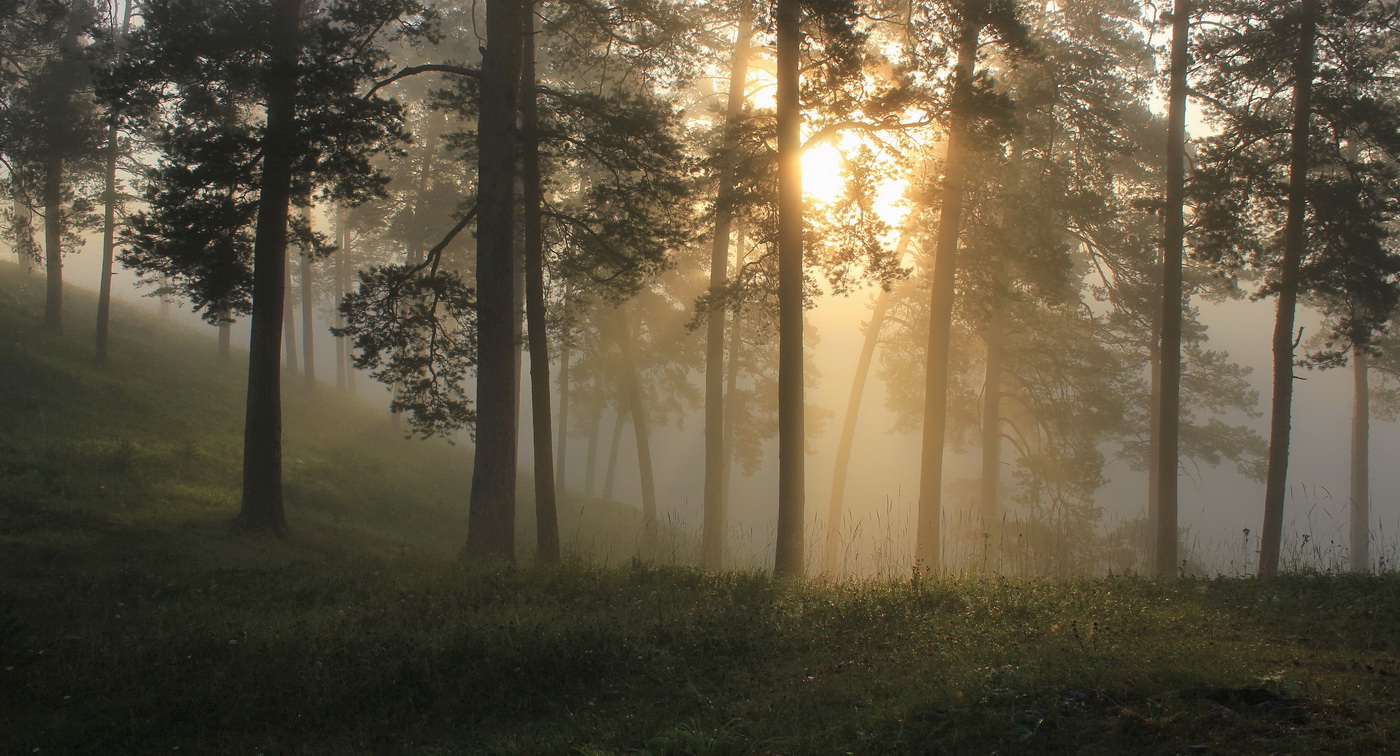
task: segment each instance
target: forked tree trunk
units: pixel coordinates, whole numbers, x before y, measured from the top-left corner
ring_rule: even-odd
[[[1154,572],[1161,577],[1171,577],[1176,573],[1178,529],[1178,470],[1182,323],[1184,308],[1183,277],[1185,162],[1185,132],[1190,1],[1178,0],[1174,5],[1168,112],[1168,141],[1166,153],[1166,186],[1165,229],[1162,259],[1162,287],[1159,362],[1156,456],[1153,461],[1157,484],[1155,529]]]
[[[615,331],[619,340],[622,361],[623,389],[633,426],[638,461],[642,499],[642,554],[649,558],[655,558],[658,544],[658,528],[656,495],[649,437],[648,417],[641,385],[641,379],[630,325],[620,311],[614,311],[617,322]]]
[[[751,13],[746,3],[741,11],[731,66],[725,125],[724,163],[719,173],[711,251],[710,288],[712,303],[707,322],[705,379],[705,471],[701,554],[703,566],[716,570],[720,565],[724,548],[725,516],[724,484],[726,456],[723,440],[724,412],[723,372],[726,309],[713,306],[726,284],[733,211],[737,143],[735,132],[740,123],[745,97],[751,30]]]
[[[1309,135],[1318,0],[1300,0],[1300,29],[1294,64],[1293,120],[1291,140],[1290,177],[1283,255],[1279,265],[1278,304],[1273,341],[1273,389],[1268,466],[1260,558],[1258,573],[1261,578],[1275,576],[1279,568],[1289,456],[1295,339],[1294,332],[1301,260],[1306,242],[1307,169],[1310,158]]]
[[[965,19],[958,45],[958,56],[951,99],[945,172],[933,270],[926,362],[925,399],[915,553],[916,568],[935,572],[941,570],[941,536],[943,463],[947,416],[947,397],[952,321],[961,215],[966,191],[965,143],[969,137],[971,88],[981,27],[981,18]]]
[[[1350,565],[1352,571],[1361,573],[1370,572],[1369,538],[1370,506],[1369,479],[1369,385],[1368,374],[1369,358],[1364,349],[1353,346],[1353,372],[1354,394],[1351,435],[1350,482]]]
[[[620,402],[615,412],[614,424],[610,442],[609,453],[603,487],[602,498],[609,501],[613,500],[614,486],[622,436],[625,421],[630,413],[626,402]]]
[[[465,557],[473,560],[514,559],[515,496],[518,434],[518,396],[515,257],[513,248],[515,168],[515,130],[520,82],[521,50],[521,3],[517,0],[486,0],[487,44],[482,56],[478,124],[478,197],[476,278],[478,298],[477,430]]]
[[[801,154],[800,65],[802,0],[776,0],[776,101],[778,172],[778,226],[777,230],[779,323],[778,430],[779,482],[774,575],[795,576],[804,572],[805,468],[803,326],[803,223]]]
[[[530,367],[532,434],[537,532],[537,558],[544,562],[559,562],[560,545],[552,448],[552,432],[550,363],[546,325],[542,223],[543,192],[539,153],[539,119],[535,91],[535,29],[534,0],[524,0],[522,92],[520,101],[523,196],[525,296]]]
[[[242,528],[284,534],[287,529],[283,499],[279,344],[282,328],[292,170],[297,130],[295,107],[298,88],[297,61],[299,56],[302,0],[279,0],[275,6],[268,74],[265,136],[263,140],[263,163],[253,249],[253,295],[246,408],[242,502],[237,522]]]

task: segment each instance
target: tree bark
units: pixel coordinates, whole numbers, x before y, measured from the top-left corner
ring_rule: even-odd
[[[1289,453],[1295,341],[1294,330],[1301,261],[1306,242],[1307,170],[1310,157],[1309,134],[1318,0],[1299,0],[1300,28],[1294,63],[1293,120],[1291,140],[1290,180],[1283,255],[1279,267],[1279,296],[1273,340],[1273,389],[1268,466],[1260,558],[1258,573],[1260,577],[1271,577],[1278,573],[1281,546]]]
[[[1157,482],[1155,530],[1154,571],[1159,577],[1172,577],[1177,572],[1179,431],[1182,323],[1184,307],[1183,276],[1185,161],[1185,134],[1189,25],[1192,4],[1186,0],[1177,0],[1174,6],[1170,64],[1168,112],[1168,142],[1166,152],[1166,199],[1161,281],[1162,285],[1159,361],[1156,456],[1153,460]]]
[[[99,290],[95,339],[96,358],[99,365],[107,364],[109,345],[111,292],[114,262],[115,242],[116,176],[120,148],[117,118],[113,118],[108,126],[104,189],[103,255],[99,277]],[[129,31],[133,0],[125,0],[123,7],[122,24],[118,41],[124,40]],[[124,58],[124,46],[118,43],[116,59],[119,64]]]
[[[918,515],[915,552],[916,568],[933,571],[941,570],[941,499],[947,414],[946,406],[955,282],[961,216],[965,193],[966,169],[964,151],[972,116],[968,111],[978,43],[982,24],[981,18],[967,18],[961,31],[949,115],[949,134],[945,162],[945,174],[932,275],[932,285],[928,339]]]
[[[537,557],[541,562],[557,563],[560,558],[560,541],[558,524],[552,434],[550,361],[546,325],[542,223],[543,190],[539,154],[539,119],[536,97],[534,0],[524,0],[522,92],[520,103],[522,129],[521,140],[522,155],[525,297],[530,368],[532,433],[537,532]]]
[[[730,237],[733,219],[736,152],[737,148],[735,131],[739,126],[744,104],[752,23],[750,7],[746,3],[741,11],[732,59],[726,113],[722,163],[719,173],[711,251],[710,282],[711,306],[707,320],[705,382],[705,463],[701,563],[712,570],[720,567],[724,548],[725,506],[724,486],[726,458],[723,440],[724,412],[724,342],[726,307],[714,306],[727,282]]]
[[[281,397],[279,352],[284,300],[291,184],[297,129],[295,103],[299,84],[298,69],[302,0],[279,0],[276,4],[266,88],[266,124],[262,147],[264,155],[254,239],[253,300],[249,351],[242,501],[237,524],[243,528],[284,535],[287,530],[283,498],[281,459]]]
[[[293,299],[288,292],[292,292],[291,262],[284,262],[283,279],[283,319],[285,358],[288,372],[295,373],[300,372],[299,355],[295,325],[295,307]],[[287,255],[291,255],[291,247],[287,246]]]
[[[12,228],[17,260],[23,272],[27,274],[33,272],[35,248],[32,219],[33,213],[19,189],[15,186],[12,201],[14,215]]]
[[[623,387],[632,421],[638,461],[642,499],[642,554],[648,558],[655,558],[658,541],[658,524],[654,474],[649,441],[649,426],[631,328],[621,312],[614,310],[614,316],[617,320],[616,332],[620,348],[622,361]]]
[[[1353,372],[1354,394],[1351,435],[1350,484],[1350,566],[1352,571],[1361,573],[1370,572],[1369,537],[1370,507],[1369,474],[1369,383],[1368,376],[1369,358],[1364,349],[1353,346]]]
[[[521,0],[486,0],[487,45],[483,52],[478,129],[478,201],[476,274],[478,302],[477,430],[465,557],[473,560],[514,559],[515,492],[518,436],[518,382],[516,337],[516,288],[513,246],[515,165],[514,134],[520,87],[521,47]]]
[[[218,346],[221,359],[226,360],[231,359],[231,324],[227,322],[222,322],[217,325],[218,335]]]
[[[309,250],[300,255],[302,347],[303,376],[307,389],[314,389],[316,384],[314,346],[314,334],[315,328],[313,263],[311,254]],[[308,197],[308,204],[304,212],[308,231],[315,231],[312,224],[313,208]]]
[[[336,329],[344,327],[344,317],[339,307],[345,296],[347,287],[346,258],[349,253],[349,234],[346,228],[346,211],[342,206],[337,212],[338,245],[339,249],[335,257],[333,277],[334,281],[334,325]],[[347,378],[349,353],[345,338],[337,336],[335,340],[336,362],[336,386],[338,391],[344,391],[348,389]]]
[[[726,398],[724,420],[723,451],[724,456],[722,490],[725,503],[733,500],[732,480],[734,449],[733,440],[741,406],[736,393],[742,344],[743,320],[736,317],[729,329],[729,339],[724,392]],[[735,224],[735,246],[737,251],[734,262],[733,275],[736,279],[746,261],[744,225],[740,222]]]
[[[779,307],[778,443],[779,471],[777,524],[774,574],[778,576],[799,576],[804,570],[805,468],[803,329],[803,212],[802,204],[800,70],[802,0],[776,0],[777,72],[778,229]]]

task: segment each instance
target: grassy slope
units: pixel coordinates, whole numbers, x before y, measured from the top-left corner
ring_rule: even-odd
[[[285,542],[231,535],[225,526],[236,504],[240,377],[224,374],[210,342],[123,310],[110,371],[91,368],[86,336],[48,337],[34,328],[38,279],[19,284],[11,266],[0,266],[0,707],[0,751],[31,753],[412,753],[1174,753],[1200,744],[1217,753],[1382,753],[1392,749],[1398,729],[1400,584],[1395,578],[1294,577],[1267,583],[1233,580],[1165,585],[1135,578],[1031,583],[980,579],[845,585],[776,582],[747,572],[710,575],[679,568],[467,568],[450,558],[461,538],[462,452],[402,441],[381,414],[319,393],[288,393],[288,483],[295,536]],[[86,332],[86,303],[70,310],[71,333]],[[1267,701],[1256,687],[1297,698],[1296,702]]]

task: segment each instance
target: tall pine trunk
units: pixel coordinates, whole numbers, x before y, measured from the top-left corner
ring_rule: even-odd
[[[739,397],[736,393],[743,336],[743,319],[736,317],[729,328],[728,355],[726,366],[724,394],[725,398],[724,429],[722,446],[724,455],[722,488],[724,502],[732,501],[733,492],[731,484],[734,458],[733,439],[741,408]],[[735,224],[735,245],[737,253],[734,260],[733,275],[736,279],[746,261],[744,228],[742,222]]]
[[[315,322],[314,311],[314,281],[312,269],[313,262],[310,244],[300,256],[301,309],[303,370],[305,384],[308,389],[314,389],[316,381],[315,370],[314,341]],[[314,207],[309,196],[307,196],[303,217],[306,223],[308,232],[314,234],[313,217]]]
[[[1294,330],[1301,261],[1306,242],[1307,170],[1310,158],[1309,133],[1318,0],[1299,0],[1300,26],[1294,64],[1293,119],[1291,139],[1290,179],[1283,254],[1278,273],[1278,303],[1273,340],[1273,389],[1268,466],[1260,558],[1258,573],[1261,578],[1277,575],[1280,557],[1289,454],[1295,342]]]
[[[781,576],[801,575],[804,565],[805,449],[803,335],[803,224],[801,150],[800,61],[802,0],[776,0],[776,102],[778,169],[778,221],[777,236],[779,279],[778,455],[779,459],[778,504],[774,575]]]
[[[486,0],[487,44],[482,55],[478,127],[478,197],[476,278],[478,301],[477,429],[465,556],[472,560],[514,559],[515,494],[518,434],[518,389],[516,325],[516,289],[513,241],[515,172],[514,134],[520,86],[521,48],[521,0]]]
[[[539,152],[539,119],[536,97],[534,0],[524,0],[522,92],[520,101],[523,198],[525,298],[530,368],[532,433],[537,533],[537,558],[544,562],[559,562],[560,546],[555,485],[552,430],[550,363],[546,325],[542,223],[543,192]]]
[[[284,535],[287,529],[283,503],[280,374],[279,356],[285,289],[292,170],[298,125],[295,120],[302,0],[279,0],[275,5],[266,95],[266,123],[263,141],[263,163],[253,249],[253,291],[245,431],[242,503],[237,522],[241,527]]]
[[[1183,276],[1185,164],[1185,132],[1190,4],[1187,0],[1177,0],[1174,6],[1168,111],[1168,141],[1166,153],[1166,197],[1161,281],[1162,287],[1157,392],[1157,425],[1156,455],[1152,462],[1156,475],[1154,572],[1159,576],[1170,577],[1175,573],[1178,549],[1178,472],[1182,325],[1184,307]]]
[[[118,123],[114,116],[108,126],[104,188],[103,254],[99,276],[99,291],[95,338],[96,358],[99,365],[106,365],[109,349],[110,309],[115,247],[116,176],[120,147]],[[120,33],[114,41],[117,45],[116,61],[120,64],[124,57],[122,41],[128,34],[132,10],[133,0],[125,0]],[[221,336],[221,354],[226,354],[222,349],[222,333]]]
[[[339,329],[344,326],[344,316],[339,308],[347,290],[346,258],[349,253],[349,234],[346,228],[346,210],[342,207],[337,210],[338,252],[335,257],[333,272],[334,286],[334,328]],[[339,391],[347,390],[348,348],[345,338],[338,335],[335,339],[336,369],[336,386]]]
[[[949,133],[945,163],[945,173],[933,268],[926,364],[925,399],[915,553],[916,567],[937,572],[941,567],[941,503],[952,317],[961,215],[966,191],[965,143],[969,137],[970,97],[981,27],[981,18],[967,18],[961,31],[949,115]]]
[[[720,567],[724,548],[725,518],[725,452],[723,440],[724,411],[723,374],[726,307],[714,306],[727,281],[730,236],[733,218],[737,134],[744,104],[752,21],[750,7],[746,4],[741,11],[731,66],[725,125],[724,162],[719,173],[711,251],[710,282],[711,306],[707,322],[705,379],[705,452],[704,493],[701,555],[703,565],[713,569]]]
[[[1354,396],[1351,431],[1350,487],[1350,565],[1352,571],[1364,573],[1370,571],[1369,538],[1370,505],[1369,480],[1369,383],[1368,376],[1369,358],[1364,349],[1353,346],[1353,380]]]

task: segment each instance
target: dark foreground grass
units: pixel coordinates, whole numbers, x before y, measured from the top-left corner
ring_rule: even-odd
[[[288,391],[288,480],[293,536],[280,541],[234,534],[241,375],[220,365],[209,340],[124,312],[112,367],[92,367],[80,325],[61,339],[34,328],[35,289],[0,267],[0,753],[553,754],[936,753],[963,754],[1394,753],[1400,685],[1400,579],[1314,576],[1163,583],[1134,578],[1031,582],[976,578],[870,583],[783,582],[754,573],[712,573],[649,566],[467,567],[456,561],[465,475],[461,449],[404,442],[383,414],[323,392]]]

